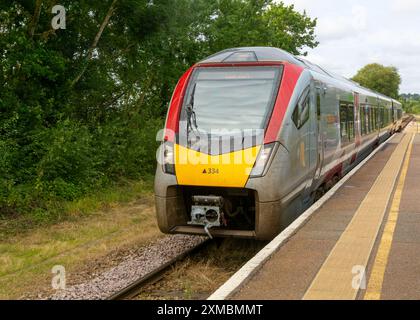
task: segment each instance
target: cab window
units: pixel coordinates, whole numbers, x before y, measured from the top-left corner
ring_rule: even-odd
[[[308,121],[310,117],[310,100],[309,89],[306,89],[295,108],[295,109],[292,116],[294,124],[296,125],[297,129],[301,129]]]

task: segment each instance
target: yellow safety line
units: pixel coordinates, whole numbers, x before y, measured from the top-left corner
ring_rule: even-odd
[[[386,224],[384,230],[375,260],[364,299],[367,300],[380,300],[381,296],[383,281],[393,240],[394,233],[398,218],[400,204],[410,161],[414,138],[414,134],[413,136],[404,163],[396,190],[394,196],[388,219]]]
[[[364,274],[372,250],[378,235],[380,227],[382,223],[401,168],[412,136],[406,135],[398,145],[380,174],[357,210],[353,218],[318,272],[318,273],[303,298],[311,300],[328,299],[352,300],[356,298],[363,280],[357,281],[358,273]]]

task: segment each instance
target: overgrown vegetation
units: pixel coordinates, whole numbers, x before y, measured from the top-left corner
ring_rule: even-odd
[[[269,0],[129,0],[83,1],[63,0],[58,3],[66,8],[66,30],[55,30],[51,28],[52,8],[59,1],[49,0],[2,0],[0,4],[0,192],[0,217],[21,216],[28,213],[45,217],[64,208],[62,204],[131,180],[140,180],[153,174],[155,165],[156,133],[163,125],[164,117],[173,88],[181,74],[192,64],[210,54],[228,47],[263,45],[270,45],[282,48],[296,54],[304,54],[304,48],[317,46],[314,34],[315,20],[296,12],[293,7]]]
[[[406,113],[420,115],[420,95],[418,94],[402,94],[400,97],[400,101],[402,101],[403,105],[403,107]]]

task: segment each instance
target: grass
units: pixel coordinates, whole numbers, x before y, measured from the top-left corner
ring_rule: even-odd
[[[12,236],[19,235],[37,228],[54,224],[66,221],[73,221],[97,211],[109,210],[120,205],[148,195],[152,194],[153,178],[148,176],[146,179],[139,181],[122,181],[119,183],[97,191],[77,200],[71,201],[52,201],[47,204],[46,208],[40,209],[39,208],[28,214],[17,215],[13,216],[0,216],[0,241],[7,240]]]
[[[62,265],[66,268],[67,280],[68,285],[77,282],[79,277],[79,271],[87,267],[95,269],[97,265],[92,261],[103,261],[111,254],[145,245],[161,236],[156,223],[150,180],[140,182],[131,182],[112,189],[103,190],[74,202],[61,203],[62,212],[59,219],[52,221],[47,219],[35,221],[25,217],[1,221],[0,262],[0,299],[15,299],[30,294],[32,298],[38,291],[51,292],[52,267],[56,265]]]

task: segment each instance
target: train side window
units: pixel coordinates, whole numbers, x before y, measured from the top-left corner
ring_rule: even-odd
[[[363,104],[360,108],[360,119],[361,131],[361,135],[365,135],[366,133],[366,119],[365,108]]]
[[[354,117],[355,119],[354,110],[354,106],[353,104],[349,104],[347,107],[348,112],[347,115],[347,116],[348,136],[349,140],[353,140],[355,138],[354,123]]]
[[[310,116],[310,99],[309,94],[304,101],[302,106],[301,119],[301,126],[302,126],[309,120]]]
[[[372,131],[375,131],[376,129],[375,113],[375,106],[372,106],[371,108],[372,126]]]
[[[378,129],[377,124],[377,106],[374,106],[373,109],[373,126],[375,132]]]
[[[382,126],[383,128],[386,127],[386,122],[387,122],[386,118],[386,114],[387,110],[386,112],[386,107],[384,107],[383,114],[383,124]]]
[[[385,109],[385,128],[389,123],[389,110],[387,109]]]
[[[365,134],[368,134],[369,132],[369,124],[368,111],[369,113],[368,108],[368,106],[366,105],[363,106],[365,116],[364,119],[365,124],[364,129]]]
[[[382,118],[381,120],[382,114],[381,116],[382,112],[382,106],[380,105],[378,105],[377,113],[377,117],[378,129],[381,129],[382,127]]]
[[[381,128],[384,128],[385,124],[385,119],[384,106],[381,106],[380,112],[381,124]]]
[[[297,129],[301,129],[306,123],[309,120],[310,116],[310,101],[309,90],[306,90],[302,97],[299,101],[293,113],[292,118],[297,128]]]
[[[370,106],[368,105],[365,106],[366,114],[366,131],[368,135],[371,131],[370,114]]]
[[[375,131],[376,130],[375,115],[375,106],[372,106],[370,110],[371,114],[372,127],[372,131]]]
[[[387,112],[386,107],[384,107],[383,118],[383,128],[385,128],[387,124]]]
[[[387,111],[386,107],[384,107],[384,127],[383,125],[384,129],[388,124],[388,109]]]
[[[377,129],[377,111],[376,106],[373,106],[372,109],[372,118],[373,130],[376,131]]]
[[[342,103],[340,103],[340,122],[341,136],[342,142],[347,142],[348,140],[348,128],[347,123],[348,125],[347,116],[348,111],[347,109],[347,105]]]
[[[317,93],[317,115],[318,121],[321,121],[321,97],[319,93]]]

